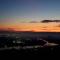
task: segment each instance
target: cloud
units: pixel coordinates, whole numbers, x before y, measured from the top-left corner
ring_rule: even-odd
[[[60,24],[59,24],[55,27],[60,27]]]
[[[38,21],[31,21],[28,23],[38,23]]]
[[[55,22],[60,22],[60,20],[44,20],[40,22],[44,23]]]

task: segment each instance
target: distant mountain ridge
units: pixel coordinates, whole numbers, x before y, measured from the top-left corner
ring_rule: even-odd
[[[17,31],[13,29],[9,28],[7,29],[0,29],[0,32],[35,32],[31,30],[32,31]]]

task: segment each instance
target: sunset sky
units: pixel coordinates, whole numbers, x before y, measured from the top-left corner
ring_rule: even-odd
[[[0,0],[0,29],[4,29],[11,28],[15,30],[22,31],[46,31],[53,32],[51,31],[56,32],[60,32],[60,23],[53,23],[55,22],[51,23],[41,23],[40,21],[47,19],[52,20],[60,20],[60,0]],[[31,21],[37,21],[35,23],[31,23]]]

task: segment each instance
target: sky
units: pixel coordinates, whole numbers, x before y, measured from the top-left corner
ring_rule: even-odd
[[[17,28],[18,25],[20,29],[22,26],[22,25],[26,24],[24,25],[30,25],[28,26],[29,28],[31,24],[32,26],[32,23],[27,24],[29,23],[26,22],[37,21],[41,22],[39,21],[43,20],[48,19],[53,19],[51,20],[55,19],[56,21],[56,19],[60,20],[60,0],[0,0],[0,29],[2,27],[6,28],[4,27],[10,27],[14,26],[12,27]],[[33,27],[37,25],[35,24],[34,24]],[[39,24],[38,22],[39,27],[41,24],[39,26]],[[44,25],[43,23],[42,25]]]

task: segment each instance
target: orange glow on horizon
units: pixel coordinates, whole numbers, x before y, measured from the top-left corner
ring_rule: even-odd
[[[0,26],[0,30],[3,29],[8,30],[21,31],[27,31],[40,32],[60,32],[60,27],[58,26],[60,23],[19,23],[21,24],[12,25],[4,26]]]

